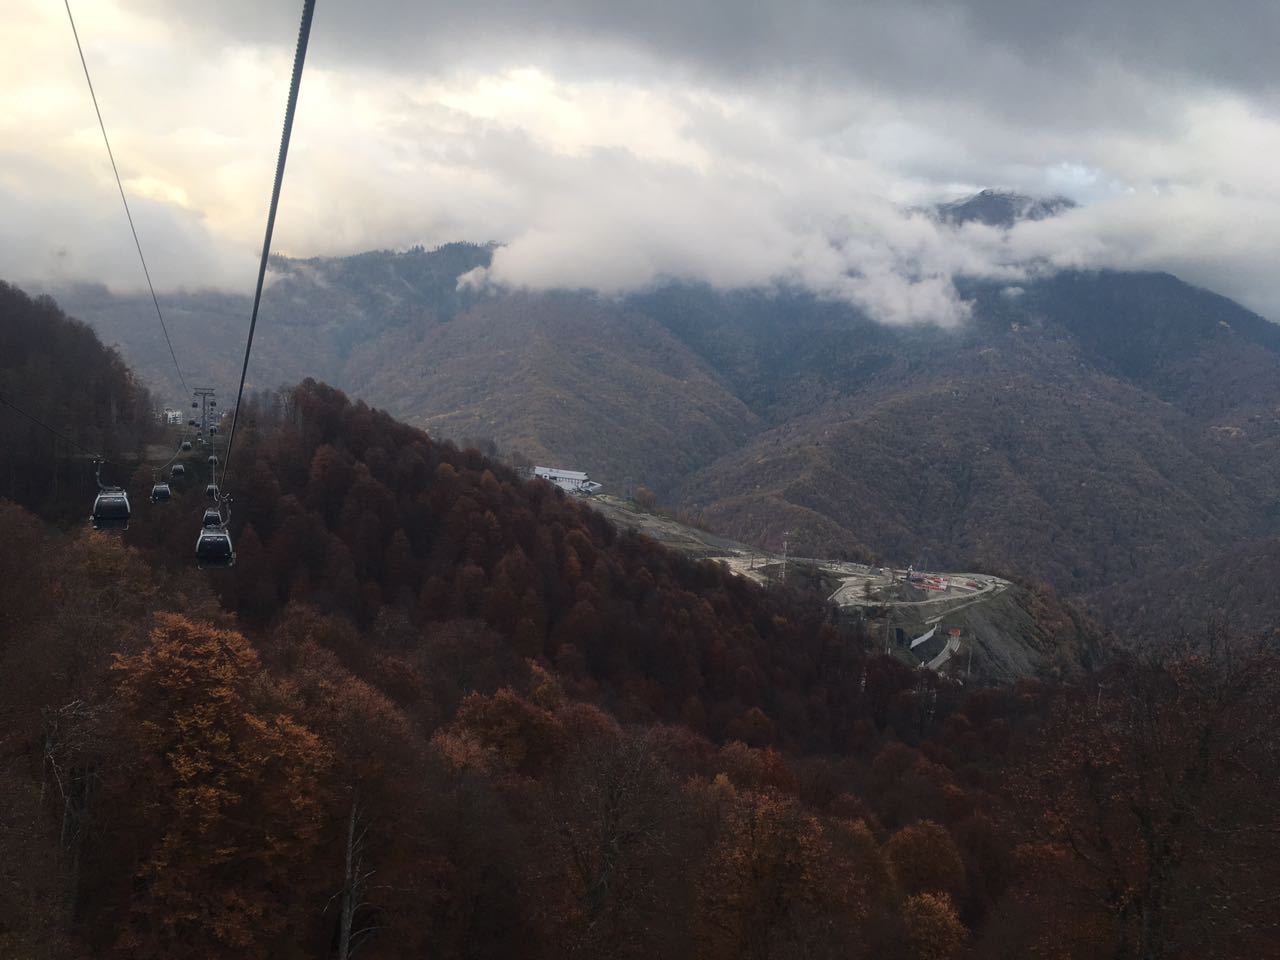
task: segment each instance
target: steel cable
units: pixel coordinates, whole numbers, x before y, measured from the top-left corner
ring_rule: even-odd
[[[129,206],[120,175],[108,137],[78,33],[68,0],[64,0],[79,55],[101,131],[127,218],[154,306],[174,365],[184,392],[190,393],[169,334],[152,282]]]
[[[270,251],[271,243],[300,85],[314,9],[314,0],[305,0],[299,32],[272,195],[269,210],[245,351],[225,459],[222,465],[223,485],[227,483],[247,374]]]

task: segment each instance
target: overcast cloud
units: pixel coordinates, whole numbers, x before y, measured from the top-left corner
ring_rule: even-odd
[[[1280,164],[1280,73],[1273,47],[1280,34],[1280,4],[1157,2],[930,2],[507,0],[465,5],[386,0],[319,0],[276,238],[276,250],[301,257],[464,239],[502,242],[490,272],[469,282],[627,290],[672,276],[736,287],[789,281],[858,303],[884,322],[964,322],[951,278],[962,273],[1017,279],[1026,263],[1168,269],[1280,320]],[[158,285],[250,287],[271,179],[298,12],[296,3],[233,1],[189,5],[160,0],[84,0],[73,4],[104,113]],[[0,276],[20,281],[83,278],[131,289],[141,282],[64,12],[48,0],[6,0],[0,52]],[[1069,195],[1082,206],[1056,220],[1024,225],[1007,235],[978,226],[953,231],[909,210],[986,186]]]

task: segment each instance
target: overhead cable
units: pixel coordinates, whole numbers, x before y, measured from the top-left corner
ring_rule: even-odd
[[[100,455],[80,445],[38,418],[17,406],[2,395],[0,395],[0,403],[8,407],[32,423],[40,427],[70,446],[93,458],[101,460]]]
[[[71,9],[68,0],[64,0],[82,66],[100,128],[129,225],[158,319],[176,371],[184,392],[190,393],[164,319],[150,275],[107,133]]]
[[[228,478],[236,433],[264,283],[292,128],[314,9],[314,0],[304,0],[303,10],[296,50],[275,177],[268,215],[248,334],[233,417],[222,473],[224,486]]]

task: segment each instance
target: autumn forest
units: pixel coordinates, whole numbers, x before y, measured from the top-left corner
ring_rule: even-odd
[[[146,451],[174,442],[121,358],[53,304],[0,285],[0,393],[79,444],[104,450],[136,505],[126,533],[92,533],[84,521],[93,488],[91,463],[29,421],[0,407],[0,886],[0,957],[545,958],[1160,960],[1279,956],[1280,764],[1272,724],[1280,708],[1280,658],[1270,646],[1221,624],[1155,648],[1107,635],[1100,663],[1003,686],[966,686],[879,654],[870,638],[803,589],[760,586],[615,528],[583,503],[480,454],[431,437],[316,381],[255,395],[244,408],[231,522],[238,558],[231,570],[199,572],[191,557],[205,481],[193,476],[161,507],[145,503],[156,465]],[[1045,614],[1068,615],[1045,586]]]

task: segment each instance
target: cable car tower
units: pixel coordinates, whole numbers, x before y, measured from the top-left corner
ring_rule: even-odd
[[[192,408],[200,410],[199,418],[193,425],[197,426],[200,437],[208,436],[210,411],[217,407],[216,396],[216,389],[205,387],[195,387],[192,392],[193,397]]]

